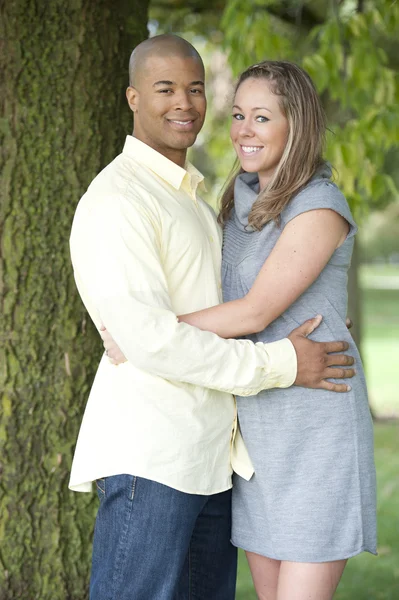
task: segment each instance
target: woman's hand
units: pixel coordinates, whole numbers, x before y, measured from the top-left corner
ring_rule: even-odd
[[[103,345],[105,349],[105,352],[110,362],[115,365],[118,365],[127,361],[125,356],[110,334],[103,325],[100,329],[100,334],[103,341]]]

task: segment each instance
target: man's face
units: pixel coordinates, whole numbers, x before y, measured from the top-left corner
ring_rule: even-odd
[[[135,88],[129,87],[127,91],[127,96],[130,107],[134,113],[134,136],[178,164],[184,164],[187,148],[193,145],[204,121],[206,110],[206,100],[204,86],[204,74],[202,66],[196,59],[173,56],[166,57],[150,56],[146,60],[140,71]]]

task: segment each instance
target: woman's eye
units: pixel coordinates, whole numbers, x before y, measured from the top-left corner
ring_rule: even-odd
[[[233,113],[232,118],[238,120],[243,120],[244,118],[242,114],[238,113]]]
[[[267,122],[270,120],[267,117],[260,115],[256,117],[256,121],[262,123]]]

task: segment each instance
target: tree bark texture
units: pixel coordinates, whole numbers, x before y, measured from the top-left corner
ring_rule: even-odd
[[[0,0],[0,107],[0,162],[2,173],[0,207],[0,600],[82,600],[87,597],[92,534],[97,503],[94,495],[71,493],[67,488],[72,455],[83,411],[101,351],[101,344],[76,292],[70,263],[68,242],[72,219],[77,202],[91,180],[122,148],[125,135],[131,132],[131,115],[123,95],[128,81],[128,58],[133,47],[147,36],[147,0]]]

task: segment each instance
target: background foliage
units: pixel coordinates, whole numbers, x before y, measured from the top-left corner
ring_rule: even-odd
[[[215,3],[210,11],[209,2],[184,3],[177,1],[152,2],[150,14],[154,19],[157,31],[177,31],[200,46],[209,62],[211,81],[216,76],[212,68],[212,56],[223,48],[228,58],[233,78],[247,66],[263,59],[289,59],[299,63],[310,73],[323,99],[330,125],[327,154],[337,171],[338,181],[356,214],[364,214],[366,207],[372,205],[382,206],[398,197],[393,173],[394,167],[389,152],[395,150],[394,157],[398,156],[399,104],[398,52],[399,4],[390,0],[360,1],[345,0],[341,1],[319,0],[315,1],[231,0]],[[228,111],[221,117],[220,110],[213,114],[212,107],[213,94],[211,89],[211,105],[206,142],[208,148],[216,145],[215,156],[219,151],[220,145],[229,146],[225,117]],[[218,182],[226,176],[224,163],[219,171],[217,166],[214,175]],[[169,14],[162,9],[163,5],[175,9]],[[214,122],[223,120],[223,126],[215,129]],[[191,11],[194,5],[198,6],[197,11]]]

